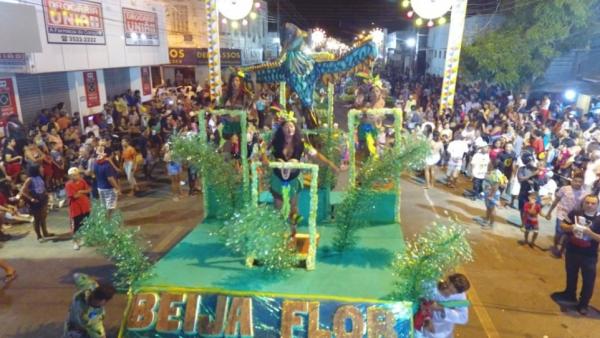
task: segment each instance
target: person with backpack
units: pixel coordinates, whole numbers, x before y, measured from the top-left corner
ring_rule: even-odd
[[[42,242],[45,238],[54,237],[55,234],[48,232],[46,223],[48,212],[48,194],[44,180],[41,175],[39,166],[30,166],[28,169],[28,176],[21,189],[19,194],[26,202],[34,219],[34,228],[38,241]]]

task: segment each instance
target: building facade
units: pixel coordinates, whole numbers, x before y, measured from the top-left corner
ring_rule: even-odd
[[[207,16],[205,2],[198,0],[161,0],[166,9],[167,38],[169,49],[169,61],[161,67],[165,83],[174,86],[196,83],[202,85],[208,78],[208,60],[207,55],[208,41],[206,20]],[[267,17],[267,3],[263,1],[254,1],[253,15],[234,23],[220,16],[219,31],[220,35],[221,61],[225,74],[227,68],[262,63],[264,59],[264,52],[267,45],[267,32],[268,28]]]
[[[143,101],[152,98],[153,85],[151,68],[168,62],[168,52],[165,25],[165,11],[161,3],[148,0],[104,0],[100,1],[74,0],[40,0],[10,1],[0,0],[0,12],[10,13],[17,23],[0,23],[3,32],[13,31],[12,36],[3,36],[0,45],[0,95],[9,100],[0,99],[3,117],[15,113],[25,123],[31,122],[41,109],[53,107],[62,101],[67,111],[78,112],[83,116],[99,113],[107,101],[129,89],[141,91]],[[19,40],[35,37],[39,37],[34,46],[22,46]],[[24,25],[23,30],[15,30],[13,26],[19,23]]]

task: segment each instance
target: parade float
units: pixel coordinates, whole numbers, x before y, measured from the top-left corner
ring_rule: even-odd
[[[250,161],[245,146],[241,147],[240,167],[222,157],[205,133],[204,119],[199,120],[199,135],[180,135],[170,140],[174,158],[194,168],[202,179],[204,191],[203,208],[204,220],[162,258],[151,267],[132,231],[123,231],[118,216],[109,221],[105,212],[96,208],[81,232],[82,237],[116,263],[119,286],[128,288],[128,302],[118,337],[413,337],[413,317],[422,299],[427,297],[429,284],[472,257],[465,235],[465,228],[455,224],[434,224],[416,238],[405,241],[400,223],[400,175],[407,170],[421,167],[429,149],[426,141],[402,133],[402,111],[384,108],[348,111],[348,135],[354,135],[360,116],[389,116],[393,121],[393,141],[390,147],[357,160],[354,142],[349,141],[350,158],[347,183],[344,189],[338,189],[326,203],[320,200],[323,176],[336,177],[317,165],[305,162]],[[314,116],[313,99],[315,85],[323,75],[353,70],[370,61],[375,50],[367,39],[335,60],[315,61],[301,50],[304,34],[297,26],[287,25],[288,37],[287,48],[277,62],[245,69],[255,73],[257,82],[288,84],[279,88],[283,108],[287,88],[300,97],[307,122],[314,128],[320,125]],[[305,222],[300,222],[297,233],[291,236],[288,215],[290,201],[285,198],[281,210],[273,208],[266,176],[272,169],[301,171],[307,178],[302,181],[299,206]],[[328,106],[325,110],[326,124],[311,131],[321,138],[320,148],[327,156],[334,147],[333,112],[333,89],[328,85]],[[218,31],[214,32],[214,22],[218,20],[215,0],[206,0],[214,59],[208,63],[218,69]],[[240,117],[241,144],[246,145],[246,110],[217,109],[211,114]],[[214,96],[220,93],[220,75],[211,70],[211,88]]]

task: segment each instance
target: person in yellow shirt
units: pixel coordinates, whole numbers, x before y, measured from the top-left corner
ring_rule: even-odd
[[[106,284],[100,284],[85,274],[77,273],[74,276],[76,286],[78,290],[73,297],[69,310],[68,318],[65,323],[63,338],[106,338],[105,329],[103,323],[105,316],[104,305],[111,300],[116,291],[112,285]]]
[[[137,152],[135,148],[131,145],[129,139],[125,138],[122,141],[122,146],[123,150],[122,154],[123,164],[123,169],[126,174],[127,180],[130,185],[131,189],[129,196],[134,196],[135,192],[138,191],[137,183],[135,178],[136,164],[136,160]]]

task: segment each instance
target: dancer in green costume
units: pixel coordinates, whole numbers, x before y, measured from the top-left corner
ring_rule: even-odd
[[[334,171],[338,171],[338,168],[303,139],[300,131],[296,126],[295,119],[292,112],[282,114],[283,122],[281,126],[275,130],[273,139],[269,147],[274,160],[284,162],[299,162],[304,154],[316,159],[331,167]],[[299,218],[297,208],[297,195],[302,186],[299,176],[301,170],[291,169],[273,169],[270,179],[271,194],[273,195],[275,208],[280,209],[284,215],[289,215],[291,222],[291,234],[293,238],[296,233],[296,227]],[[263,160],[265,163],[269,161],[265,156]]]

